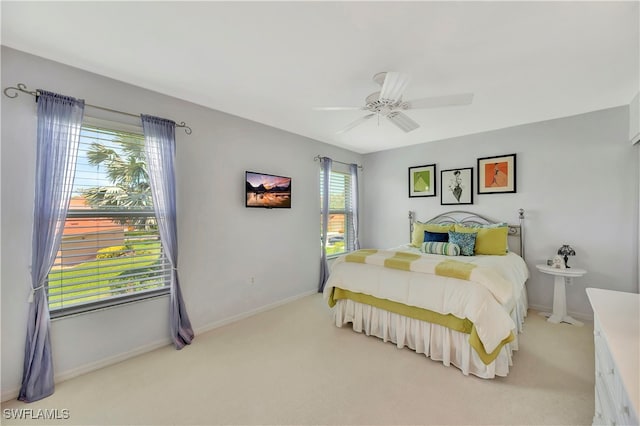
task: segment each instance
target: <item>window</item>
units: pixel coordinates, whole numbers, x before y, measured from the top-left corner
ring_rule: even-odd
[[[144,137],[138,133],[108,129],[84,124],[81,131],[72,196],[64,227],[60,249],[48,276],[48,302],[52,317],[89,310],[167,293],[171,269],[170,265],[164,254],[153,209],[153,204],[144,155]]]
[[[329,190],[329,215],[326,252],[327,256],[342,254],[349,251],[349,248],[353,246],[352,238],[354,234],[350,224],[351,224],[350,216],[352,211],[351,206],[351,179],[350,174],[331,170]],[[324,194],[323,173],[321,169],[320,176],[320,194],[322,200]],[[321,228],[322,226],[322,216],[321,218]]]

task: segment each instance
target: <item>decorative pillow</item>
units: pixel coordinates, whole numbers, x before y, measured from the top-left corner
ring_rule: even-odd
[[[493,226],[496,225],[477,227],[469,227],[456,224],[455,228],[455,232],[464,233],[476,233],[475,254],[490,255],[505,255],[508,251],[508,226],[504,224],[498,224],[501,226]]]
[[[472,232],[464,233],[457,232],[453,231],[449,231],[449,243],[455,244],[459,246],[460,250],[460,254],[464,256],[473,256],[476,239],[477,234]]]
[[[427,223],[418,222],[414,222],[413,226],[412,239],[411,244],[415,247],[420,248],[424,240],[424,231],[435,232],[447,232],[454,229],[454,225],[452,224],[443,225]]]
[[[436,232],[424,231],[424,242],[448,242],[448,231],[446,232]]]
[[[450,256],[460,256],[460,247],[456,244],[449,243],[445,242],[424,242],[421,247],[420,250],[425,253],[432,254],[436,254]]]
[[[492,228],[484,228],[479,230],[477,236],[475,248],[476,254],[493,255],[505,255],[508,251],[508,246],[507,242],[508,238],[508,226]]]

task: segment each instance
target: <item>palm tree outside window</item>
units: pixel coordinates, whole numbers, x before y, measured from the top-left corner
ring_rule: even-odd
[[[169,276],[171,268],[164,254],[155,216],[144,150],[144,138],[141,133],[130,132],[87,125],[82,126],[72,197],[64,228],[61,247],[48,277],[48,299],[52,317],[59,316],[167,293]]]

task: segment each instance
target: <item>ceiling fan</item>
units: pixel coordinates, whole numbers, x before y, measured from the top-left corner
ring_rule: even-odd
[[[385,117],[405,132],[410,132],[421,126],[401,111],[411,109],[421,109],[451,106],[469,105],[473,99],[473,93],[467,93],[444,96],[423,98],[410,101],[403,101],[402,97],[410,79],[408,74],[397,72],[381,72],[373,75],[373,80],[381,86],[381,90],[373,93],[365,98],[365,107],[317,107],[316,110],[356,110],[369,111],[370,113],[352,122],[336,133],[344,133],[374,117]]]

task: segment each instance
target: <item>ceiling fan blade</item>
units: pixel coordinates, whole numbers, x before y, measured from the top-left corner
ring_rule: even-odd
[[[352,122],[337,132],[339,134],[344,133],[361,124],[365,122],[375,116],[377,114],[368,114]]]
[[[402,130],[406,132],[410,132],[420,127],[418,123],[417,123],[402,112],[395,111],[395,112],[390,113],[387,117],[391,122],[397,126]]]
[[[315,107],[312,109],[316,110],[333,111],[352,110],[365,110],[365,108],[363,107]]]
[[[410,78],[408,74],[397,72],[387,72],[380,93],[380,100],[386,100],[396,102],[400,100],[410,80]]]
[[[436,97],[431,97],[418,99],[404,102],[409,109],[430,108],[467,105],[472,103],[474,95],[473,93],[462,93],[464,94],[459,94]]]

